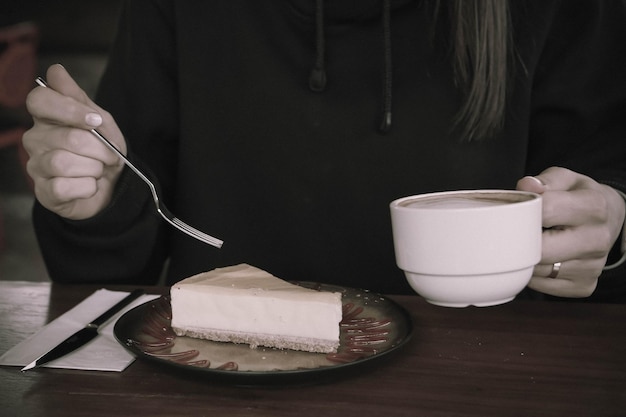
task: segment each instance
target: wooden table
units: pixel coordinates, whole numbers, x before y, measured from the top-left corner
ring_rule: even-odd
[[[242,416],[429,416],[586,416],[626,416],[626,305],[606,305],[533,301],[516,301],[496,307],[455,309],[430,305],[418,296],[393,296],[410,313],[414,321],[414,334],[409,343],[378,366],[344,378],[306,386],[240,387],[169,371],[152,363],[137,361],[121,373],[45,369],[24,373],[13,367],[0,367],[0,414],[4,416]],[[0,281],[0,353],[4,352],[82,300],[99,287]],[[164,293],[168,288],[151,288],[149,292]],[[131,290],[130,286],[108,288]]]

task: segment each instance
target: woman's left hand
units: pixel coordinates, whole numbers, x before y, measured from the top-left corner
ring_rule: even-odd
[[[626,206],[624,200],[613,188],[599,183],[588,177],[564,168],[551,167],[534,177],[524,177],[518,181],[517,189],[541,194],[543,198],[543,216],[542,221],[544,229],[542,241],[542,257],[540,262],[535,268],[528,287],[547,294],[564,297],[586,297],[592,294],[596,287],[602,270],[606,263],[608,254],[624,226]]]

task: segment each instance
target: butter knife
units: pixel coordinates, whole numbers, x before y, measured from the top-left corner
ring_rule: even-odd
[[[80,347],[86,344],[97,336],[100,327],[112,317],[121,310],[144,293],[144,291],[139,289],[133,291],[127,296],[88,324],[82,329],[78,331],[50,350],[20,370],[23,372],[43,365],[49,362],[64,356],[74,351]]]

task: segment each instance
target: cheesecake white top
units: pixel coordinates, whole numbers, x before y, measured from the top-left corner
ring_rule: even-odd
[[[330,292],[322,292],[306,288],[286,282],[261,269],[245,264],[240,264],[234,266],[219,268],[192,276],[174,284],[174,289],[183,289],[187,288],[201,293],[220,294],[247,294],[262,297],[282,298],[293,300],[301,299],[306,300],[314,299],[320,301],[328,300],[334,302],[337,297]]]

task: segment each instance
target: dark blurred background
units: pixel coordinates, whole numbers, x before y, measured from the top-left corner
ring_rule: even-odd
[[[0,280],[44,281],[48,279],[37,245],[30,217],[31,208],[34,200],[32,187],[25,171],[26,155],[21,146],[21,136],[31,123],[30,116],[25,112],[24,102],[26,95],[34,86],[34,78],[38,75],[45,75],[46,67],[55,63],[62,63],[88,94],[92,97],[106,63],[109,48],[115,32],[121,0],[74,0],[56,1],[2,0],[0,4]]]

